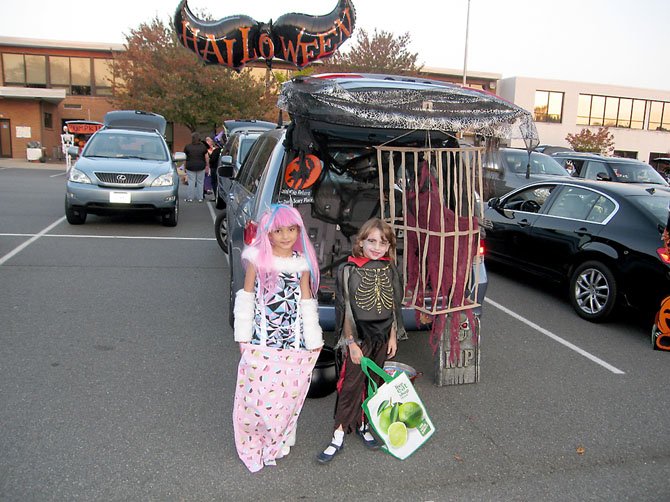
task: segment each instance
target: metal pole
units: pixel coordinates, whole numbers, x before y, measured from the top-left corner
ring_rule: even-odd
[[[466,29],[465,44],[464,54],[463,75],[463,86],[465,87],[467,84],[467,65],[468,47],[469,29],[470,7],[470,0],[468,0],[467,5]]]

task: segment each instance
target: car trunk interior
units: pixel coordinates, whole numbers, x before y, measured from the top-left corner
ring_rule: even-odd
[[[401,135],[394,131],[371,132],[368,128],[364,134],[350,127],[336,128],[330,127],[330,135],[315,127],[313,136],[318,144],[317,155],[323,164],[322,174],[311,188],[311,201],[297,204],[293,201],[279,198],[280,202],[292,202],[302,214],[309,237],[315,248],[321,269],[320,303],[329,304],[334,301],[336,272],[339,265],[345,262],[351,253],[354,236],[363,223],[372,217],[381,217],[395,227],[397,238],[397,262],[403,274],[407,276],[407,268],[426,260],[427,256],[415,257],[413,261],[404,256],[406,246],[404,236],[407,231],[408,220],[405,216],[408,207],[415,207],[421,193],[440,192],[439,203],[457,215],[472,221],[479,210],[475,194],[481,178],[472,150],[477,153],[478,149],[459,149],[456,139],[439,132],[434,132],[429,135],[424,131]],[[461,228],[461,233],[477,234],[474,245],[478,246],[478,228]],[[467,253],[469,257],[461,263],[470,270],[473,254],[470,249]],[[415,230],[413,254],[418,254],[416,243],[423,238]],[[408,200],[403,193],[405,186],[417,200]],[[409,300],[414,288],[405,290]],[[425,276],[415,280],[430,283]],[[415,302],[424,302],[423,298],[414,298]],[[439,214],[439,209],[434,207],[432,213]],[[280,180],[275,193],[281,190]],[[430,295],[430,286],[423,293]],[[463,302],[456,298],[452,303]],[[450,255],[446,261],[453,261]]]

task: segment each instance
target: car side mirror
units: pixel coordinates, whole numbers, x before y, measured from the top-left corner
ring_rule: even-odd
[[[219,176],[230,178],[233,177],[234,172],[234,168],[232,162],[232,156],[228,155],[225,155],[220,157],[219,167],[217,172]]]
[[[183,152],[175,152],[173,156],[173,161],[177,162],[181,162],[186,160],[186,154]]]
[[[78,157],[79,155],[79,147],[77,146],[69,146],[67,149],[67,154],[71,156],[72,157]]]
[[[494,197],[488,200],[488,206],[491,208],[495,209],[499,209],[500,205],[500,201],[499,197]]]
[[[611,181],[611,178],[604,172],[600,172],[596,174],[596,179],[600,181]]]

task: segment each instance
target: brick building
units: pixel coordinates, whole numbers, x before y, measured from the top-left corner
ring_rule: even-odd
[[[65,124],[68,120],[102,121],[106,112],[114,109],[110,99],[111,95],[112,63],[114,53],[125,50],[122,44],[85,43],[18,38],[0,37],[0,157],[17,158],[27,158],[27,147],[30,142],[40,142],[45,160],[62,158],[60,135]],[[174,127],[170,124],[166,132],[168,142],[179,149],[190,140],[190,131],[182,125]]]

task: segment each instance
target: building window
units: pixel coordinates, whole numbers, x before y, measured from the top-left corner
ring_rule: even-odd
[[[614,149],[613,156],[616,157],[632,159],[637,159],[638,157],[638,153],[637,151],[615,150]]]
[[[601,126],[638,129],[643,129],[646,106],[647,102],[645,100],[630,98],[584,94],[580,94],[578,100],[577,125]]]
[[[67,87],[69,90],[70,82],[70,75],[69,58],[65,57],[49,56],[50,80],[51,86],[60,88]]]
[[[670,173],[670,152],[650,152],[649,156],[648,163],[653,166],[656,170],[667,178]]]
[[[49,61],[51,86],[55,88],[65,88],[68,94],[75,95],[91,95],[91,60],[88,58],[50,56]]]
[[[562,110],[564,93],[560,92],[538,90],[535,93],[535,102],[534,111],[535,121],[541,122],[562,123]]]
[[[46,56],[32,55],[25,55],[26,71],[26,82],[28,87],[45,88],[47,87],[46,60]]]
[[[93,62],[94,75],[95,93],[96,95],[105,96],[112,96],[113,68],[113,61],[110,59],[94,59]]]
[[[650,102],[649,130],[664,131],[670,131],[670,103],[657,101]]]
[[[72,57],[70,60],[72,95],[91,95],[92,86],[91,77],[91,60],[88,58],[80,58]]]
[[[46,112],[44,114],[44,128],[48,129],[52,129],[53,127],[53,117],[52,113]]]
[[[10,85],[28,87],[44,88],[47,86],[46,69],[46,57],[37,55],[12,54],[6,53],[1,56],[4,70],[3,77],[4,85]]]

